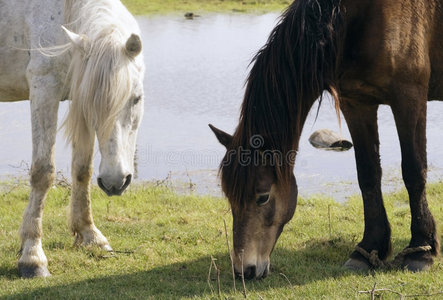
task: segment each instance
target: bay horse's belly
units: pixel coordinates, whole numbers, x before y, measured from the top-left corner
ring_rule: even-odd
[[[431,78],[429,88],[429,92],[428,96],[429,100],[438,100],[443,101],[443,71],[442,73],[431,75]]]
[[[432,44],[430,56],[431,62],[431,75],[429,85],[429,100],[443,100],[443,53],[441,53],[441,49],[443,49],[443,34],[437,34],[438,42]]]

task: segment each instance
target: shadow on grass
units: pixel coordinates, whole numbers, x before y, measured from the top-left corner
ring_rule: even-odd
[[[83,279],[67,284],[58,284],[62,279],[60,274],[45,280],[45,287],[31,288],[25,292],[8,295],[6,299],[50,299],[54,298],[73,299],[114,299],[118,298],[129,299],[166,299],[186,297],[194,297],[217,298],[217,278],[214,271],[212,274],[209,287],[207,280],[211,256],[202,256],[200,258],[153,268],[146,267],[146,271],[139,271],[127,274],[103,275],[91,272],[81,277],[92,277],[88,279]],[[300,249],[290,249],[277,247],[272,256],[271,274],[264,280],[245,282],[248,293],[255,292],[259,294],[272,289],[285,288],[296,288],[313,282],[327,280],[331,278],[338,279],[356,274],[342,268],[343,264],[347,259],[354,246],[354,242],[340,238],[331,239],[315,239],[308,242]],[[220,279],[221,291],[223,295],[232,294],[233,288],[231,269],[229,258],[226,252],[218,252],[212,256],[217,259],[217,265],[220,269]],[[13,281],[18,279],[17,270],[11,267],[0,267],[0,276]],[[398,249],[407,245],[408,240],[393,240]],[[237,292],[235,298],[241,299],[241,282],[236,280]],[[125,263],[116,259],[115,263]],[[30,280],[29,288],[33,286]],[[361,276],[368,276],[362,272]]]
[[[145,271],[123,274],[104,276],[97,274],[93,278],[67,284],[49,286],[51,282],[51,278],[47,280],[48,286],[8,296],[9,299],[35,298],[122,298],[126,299],[135,298],[150,298],[157,299],[187,297],[217,297],[217,278],[214,271],[211,277],[211,288],[207,281],[211,256],[204,256],[197,259],[153,268]],[[246,283],[246,287],[249,292],[254,291],[258,293],[271,289],[283,287],[289,288],[320,280],[325,280],[332,277],[337,278],[349,275],[349,271],[343,270],[342,265],[353,245],[341,239],[333,240],[314,240],[310,242],[302,249],[286,249],[277,247],[272,256],[271,272],[267,279],[256,281],[250,281]],[[212,256],[217,259],[217,266],[221,269],[220,278],[221,292],[225,294],[233,292],[233,286],[230,262],[227,253],[220,252]],[[3,274],[15,277],[17,272],[10,270],[4,270]],[[241,290],[241,282],[237,280],[237,291]],[[237,296],[241,296],[239,291]]]
[[[19,278],[19,273],[17,267],[9,266],[0,266],[0,278],[5,277],[3,278],[7,278],[10,280],[20,279]]]

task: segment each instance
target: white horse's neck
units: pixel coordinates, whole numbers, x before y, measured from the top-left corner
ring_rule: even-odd
[[[65,0],[64,16],[66,25],[75,32],[83,34],[87,34],[89,30],[96,30],[97,26],[102,25],[102,27],[115,27],[121,30],[127,28],[133,31],[138,28],[138,27],[132,15],[127,10],[125,6],[118,0]]]

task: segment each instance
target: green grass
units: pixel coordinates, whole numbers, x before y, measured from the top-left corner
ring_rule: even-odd
[[[133,187],[121,197],[108,198],[95,187],[92,192],[95,223],[108,238],[114,250],[123,251],[113,256],[94,248],[85,249],[73,246],[73,238],[67,229],[66,214],[70,191],[60,187],[51,189],[46,205],[43,224],[44,228],[43,246],[49,261],[49,268],[53,276],[46,279],[23,280],[19,278],[16,265],[19,246],[18,231],[22,214],[27,204],[28,188],[25,184],[12,182],[1,185],[0,193],[0,299],[169,299],[173,298],[196,299],[217,299],[217,279],[213,272],[209,286],[207,281],[211,257],[215,258],[220,271],[221,294],[223,299],[242,299],[242,293],[233,291],[229,256],[227,250],[223,220],[227,222],[229,235],[231,235],[231,216],[226,199],[188,195],[177,195],[166,188],[146,184]],[[369,274],[360,274],[347,271],[341,267],[362,235],[363,225],[361,199],[353,196],[346,204],[340,204],[331,199],[319,196],[300,200],[294,219],[286,227],[272,256],[271,274],[265,280],[246,282],[248,299],[370,299],[369,294],[359,294],[358,291],[369,290],[377,283],[377,288],[391,289],[406,295],[443,292],[443,260],[439,257],[431,270],[416,274],[405,271],[379,271]],[[407,245],[409,237],[409,212],[406,193],[402,192],[387,196],[385,201],[392,227],[395,254]],[[443,184],[435,184],[428,187],[429,203],[439,225],[439,233],[443,232]],[[383,299],[400,299],[397,294],[383,292]],[[329,227],[328,207],[331,215],[331,232]],[[237,280],[237,289],[241,288],[241,282]]]
[[[157,14],[184,13],[188,12],[201,13],[209,12],[230,13],[262,13],[272,11],[280,11],[287,7],[292,1],[290,0],[123,0],[123,2],[132,13],[138,15]]]

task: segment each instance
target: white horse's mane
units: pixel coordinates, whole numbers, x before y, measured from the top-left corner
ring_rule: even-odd
[[[76,33],[85,37],[84,49],[72,49],[71,60],[69,70],[69,97],[71,103],[68,115],[63,124],[65,128],[67,139],[79,147],[88,140],[83,140],[87,135],[83,133],[96,130],[97,134],[103,137],[109,137],[118,114],[126,104],[131,94],[132,87],[131,68],[135,67],[125,50],[125,43],[134,30],[134,26],[127,25],[135,21],[122,18],[122,9],[126,10],[119,1],[111,0],[99,0],[89,1],[67,0],[65,4],[65,20],[69,29]],[[72,48],[77,47],[72,44]]]

